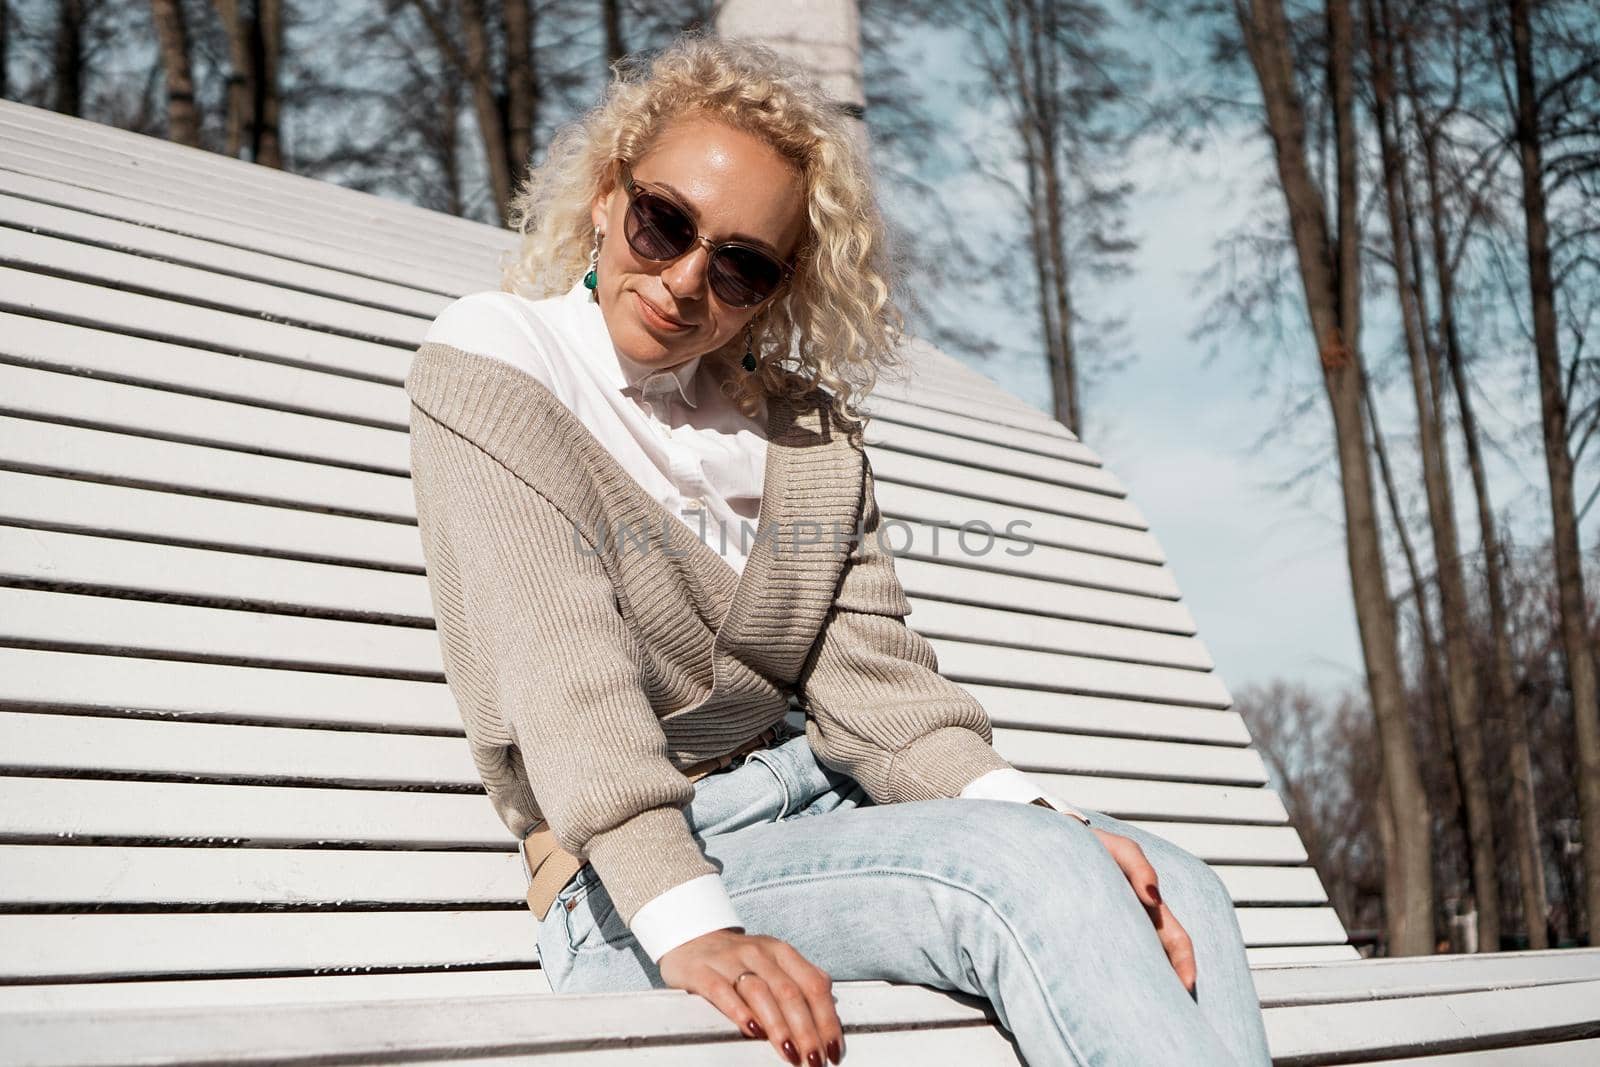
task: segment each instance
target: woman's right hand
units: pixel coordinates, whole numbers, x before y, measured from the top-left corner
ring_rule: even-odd
[[[790,1064],[821,1067],[825,1056],[836,1065],[843,1056],[843,1033],[831,994],[831,978],[784,941],[764,935],[748,935],[732,927],[706,933],[666,952],[657,963],[667,985],[702,996],[735,1023],[744,1034],[767,1039]]]

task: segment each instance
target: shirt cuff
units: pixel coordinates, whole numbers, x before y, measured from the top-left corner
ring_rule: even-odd
[[[981,775],[961,790],[960,798],[1008,800],[1024,803],[1029,803],[1042,798],[1056,811],[1074,816],[1088,825],[1090,820],[1079,811],[1040,789],[1020,770],[1008,767],[994,770]]]
[[[714,930],[732,927],[743,928],[719,874],[711,873],[682,882],[645,902],[633,916],[630,929],[641,946],[654,963],[670,950],[696,937]]]

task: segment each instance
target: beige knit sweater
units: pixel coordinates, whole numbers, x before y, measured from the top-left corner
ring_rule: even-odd
[[[501,360],[430,341],[419,347],[404,385],[411,400],[411,464],[418,519],[446,675],[489,799],[514,836],[545,819],[563,848],[592,862],[625,922],[650,898],[691,878],[717,871],[692,837],[682,810],[695,788],[678,768],[732,749],[787,714],[791,692],[807,712],[806,736],[823,764],[854,776],[878,804],[954,796],[982,773],[1009,766],[992,748],[989,718],[974,696],[939,675],[931,645],[903,622],[911,608],[876,533],[880,518],[865,453],[835,424],[820,389],[800,401],[769,401],[767,468],[757,530],[744,571],[738,572],[644,490],[544,383]]]

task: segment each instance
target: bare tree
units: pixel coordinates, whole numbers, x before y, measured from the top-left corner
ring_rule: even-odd
[[[1326,0],[1327,79],[1334,129],[1336,227],[1328,224],[1323,198],[1308,161],[1303,107],[1298,86],[1289,24],[1281,0],[1234,0],[1233,11],[1260,90],[1325,388],[1333,418],[1346,524],[1347,553],[1370,696],[1380,742],[1383,802],[1378,824],[1384,849],[1387,942],[1396,955],[1424,954],[1433,950],[1432,826],[1406,709],[1394,619],[1374,497],[1369,450],[1364,432],[1362,370],[1359,352],[1360,306],[1360,231],[1357,219],[1358,165],[1354,104],[1354,43],[1349,0]]]
[[[1109,18],[1101,5],[1091,0],[973,0],[969,24],[981,65],[994,92],[1009,109],[1024,189],[1017,195],[1027,224],[1027,241],[1042,333],[1051,377],[1053,416],[1081,435],[1084,431],[1083,364],[1077,329],[1084,316],[1075,306],[1075,272],[1115,272],[1136,246],[1120,227],[1131,185],[1118,178],[1118,167],[1138,127],[1127,120],[1126,104],[1142,83],[1144,69],[1109,42],[1106,31]]]
[[[1504,11],[1504,31],[1510,39],[1514,78],[1515,139],[1522,178],[1533,345],[1539,380],[1544,449],[1549,483],[1556,582],[1559,594],[1561,637],[1572,700],[1577,750],[1579,796],[1584,848],[1585,906],[1591,931],[1600,919],[1600,783],[1600,705],[1576,517],[1572,456],[1569,451],[1568,388],[1560,347],[1545,184],[1544,137],[1540,91],[1534,67],[1534,28],[1528,0],[1511,0]],[[1584,62],[1593,78],[1594,56]]]
[[[1394,119],[1394,29],[1386,0],[1363,0],[1372,80],[1372,109],[1380,150],[1380,166],[1405,353],[1410,370],[1444,634],[1446,697],[1452,720],[1458,783],[1466,816],[1466,840],[1476,904],[1479,945],[1491,950],[1499,948],[1498,880],[1491,805],[1485,771],[1476,664],[1471,642],[1465,574],[1460,554],[1441,405],[1437,347],[1430,344],[1412,272],[1412,236],[1403,187],[1409,178]]]

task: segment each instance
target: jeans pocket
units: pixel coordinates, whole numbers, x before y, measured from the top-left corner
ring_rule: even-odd
[[[586,952],[625,948],[636,943],[634,935],[622,921],[605,887],[590,866],[585,866],[561,893],[552,907],[559,907],[564,918],[569,952],[575,955]]]
[[[769,748],[755,750],[746,757],[746,763],[755,762],[766,768],[774,778],[782,799],[777,812],[770,821],[781,822],[788,816],[793,800],[789,783],[787,777],[774,762],[773,750]]]

